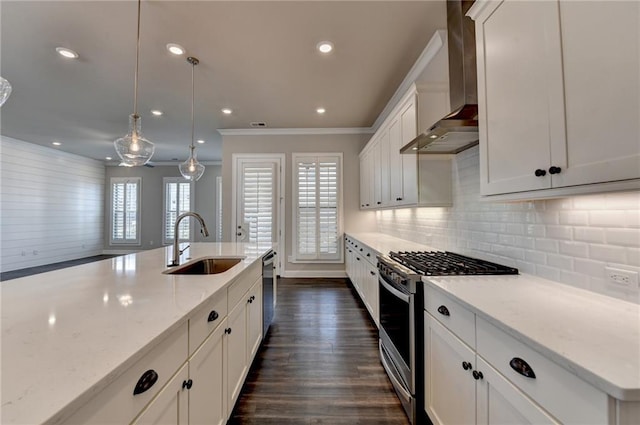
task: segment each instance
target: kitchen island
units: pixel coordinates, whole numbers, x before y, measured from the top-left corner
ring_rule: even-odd
[[[243,257],[237,265],[220,274],[202,275],[179,275],[163,274],[173,255],[171,246],[4,282],[1,287],[2,303],[2,424],[19,424],[62,423],[79,408],[93,399],[137,362],[182,328],[186,328],[189,320],[200,307],[221,293],[242,277],[248,269],[260,270],[262,257],[272,246],[232,243],[193,243],[181,254],[180,265],[206,257]]]

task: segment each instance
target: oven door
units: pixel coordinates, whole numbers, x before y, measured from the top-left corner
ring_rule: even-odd
[[[410,394],[414,393],[414,384],[411,371],[412,361],[412,325],[411,321],[412,295],[407,293],[405,289],[385,279],[384,275],[380,274],[379,280],[380,332],[381,347],[388,358],[393,364],[396,374],[403,381],[403,385]]]

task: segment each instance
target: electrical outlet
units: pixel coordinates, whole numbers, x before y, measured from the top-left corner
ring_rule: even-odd
[[[609,283],[614,284],[619,286],[623,286],[632,289],[638,289],[638,272],[636,271],[627,270],[610,267],[605,267],[606,272]]]

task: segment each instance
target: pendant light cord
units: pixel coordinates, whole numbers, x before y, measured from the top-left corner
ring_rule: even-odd
[[[136,54],[136,58],[134,78],[134,116],[137,116],[137,103],[138,81],[138,71],[139,61],[140,39],[140,33],[141,11],[141,0],[138,0],[138,5],[137,28],[137,37]]]
[[[192,152],[193,152],[194,146],[194,105],[195,91],[194,72],[196,61],[191,60],[192,68],[192,92],[191,113],[191,147]]]

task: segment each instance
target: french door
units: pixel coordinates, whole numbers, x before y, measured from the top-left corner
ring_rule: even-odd
[[[278,243],[277,252],[284,253],[283,216],[283,198],[284,190],[282,185],[284,178],[282,170],[284,162],[284,154],[233,154],[234,177],[235,181],[233,185],[234,199],[233,229],[232,240],[237,242],[260,243]]]

